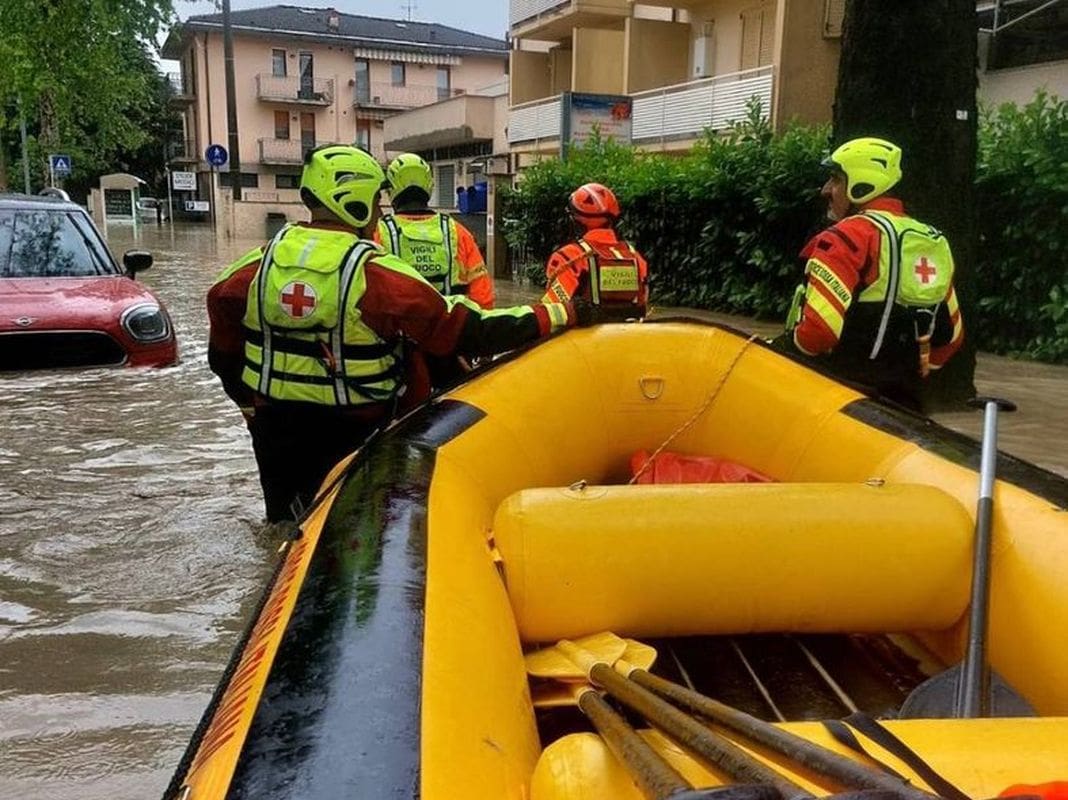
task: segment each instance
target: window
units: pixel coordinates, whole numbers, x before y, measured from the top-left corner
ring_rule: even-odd
[[[761,6],[743,11],[741,15],[743,25],[741,62],[740,69],[745,70],[772,64],[775,33],[775,7]]]
[[[242,172],[240,175],[240,183],[243,188],[258,188],[259,184],[259,177],[257,173],[248,173]],[[219,179],[220,186],[227,187],[232,187],[232,173],[228,172],[219,172]]]
[[[315,114],[306,112],[300,114],[301,138],[301,145],[302,155],[315,148],[316,142]]]
[[[73,214],[53,211],[26,210],[13,212],[0,212],[0,277],[40,277],[44,278],[93,276],[115,272],[102,258],[85,227]]]
[[[287,111],[274,111],[274,135],[276,139],[287,140],[290,138],[290,119]]]
[[[300,174],[279,173],[275,175],[275,184],[277,189],[299,189],[300,183]]]
[[[286,51],[283,49],[272,49],[272,75],[275,77],[285,77],[287,74]]]
[[[395,87],[402,87],[406,85],[406,65],[402,62],[392,62],[391,67],[391,84]]]
[[[450,68],[446,66],[444,67],[439,66],[436,71],[437,95],[439,101],[449,98],[451,94],[451,79]]]
[[[364,59],[357,59],[355,63],[355,102],[366,105],[370,103],[370,64],[368,60]]]
[[[451,164],[439,165],[436,170],[437,206],[441,208],[453,208],[456,206],[455,185],[455,164]]]
[[[355,144],[364,149],[370,151],[371,147],[371,121],[366,119],[358,119],[356,122],[356,139]]]
[[[302,51],[299,55],[299,70],[300,68],[298,99],[315,99],[314,92],[314,58],[311,52]]]

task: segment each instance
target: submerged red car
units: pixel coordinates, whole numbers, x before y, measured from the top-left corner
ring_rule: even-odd
[[[177,347],[172,322],[163,304],[149,289],[136,281],[134,276],[152,265],[152,255],[142,251],[125,252],[122,269],[116,264],[87,212],[75,203],[59,198],[0,194],[0,366],[2,370],[100,365],[167,366],[177,362]]]

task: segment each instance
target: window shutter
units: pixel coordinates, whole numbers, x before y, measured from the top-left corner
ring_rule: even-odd
[[[840,38],[842,34],[842,27],[845,10],[846,0],[825,0],[824,38]]]

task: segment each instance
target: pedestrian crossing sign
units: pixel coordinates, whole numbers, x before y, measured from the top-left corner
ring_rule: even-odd
[[[57,175],[69,175],[72,170],[72,163],[69,155],[51,154],[49,157],[51,171]]]

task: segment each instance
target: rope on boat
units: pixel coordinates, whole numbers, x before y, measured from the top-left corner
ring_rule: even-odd
[[[753,342],[760,338],[757,334],[752,334],[743,344],[704,403],[693,416],[677,429],[650,455],[628,483],[629,486],[635,484],[650,467],[658,456],[676,439],[692,427],[710,408],[720,393],[728,379],[744,354]]]

